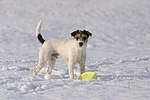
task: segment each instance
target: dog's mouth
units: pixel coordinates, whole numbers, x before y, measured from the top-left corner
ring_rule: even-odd
[[[79,42],[79,46],[82,47],[83,45],[83,43],[81,42]]]

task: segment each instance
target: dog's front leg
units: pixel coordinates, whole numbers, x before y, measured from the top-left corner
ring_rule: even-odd
[[[73,66],[74,68],[74,63],[70,61],[71,62],[68,62],[69,71],[69,75],[70,79],[74,79],[74,70]]]
[[[85,71],[85,63],[86,62],[83,61],[79,62],[80,70],[80,74],[84,73]]]
[[[83,58],[80,62],[79,60],[80,71],[80,75],[81,74],[85,72],[85,66],[86,56],[83,56]]]

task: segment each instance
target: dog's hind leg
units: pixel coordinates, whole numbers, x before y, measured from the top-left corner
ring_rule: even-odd
[[[43,67],[46,63],[48,59],[49,53],[50,52],[44,49],[42,47],[39,53],[39,60],[38,64],[33,70],[33,74],[37,75],[38,73]]]
[[[38,65],[33,69],[33,74],[37,75],[40,70],[42,69],[46,62],[46,61],[42,59],[43,60],[39,59]]]
[[[50,56],[52,57],[48,59],[48,65],[47,74],[51,74],[53,68],[56,62],[56,57]]]

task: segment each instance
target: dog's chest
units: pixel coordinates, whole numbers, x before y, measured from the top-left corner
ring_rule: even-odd
[[[79,62],[80,61],[83,59],[85,59],[86,51],[83,49],[76,49],[73,56],[75,61]]]

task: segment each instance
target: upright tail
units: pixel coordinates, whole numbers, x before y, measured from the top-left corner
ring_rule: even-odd
[[[36,29],[36,36],[40,42],[41,43],[43,44],[45,41],[42,36],[41,33],[41,29],[42,21],[39,21],[37,26]]]

